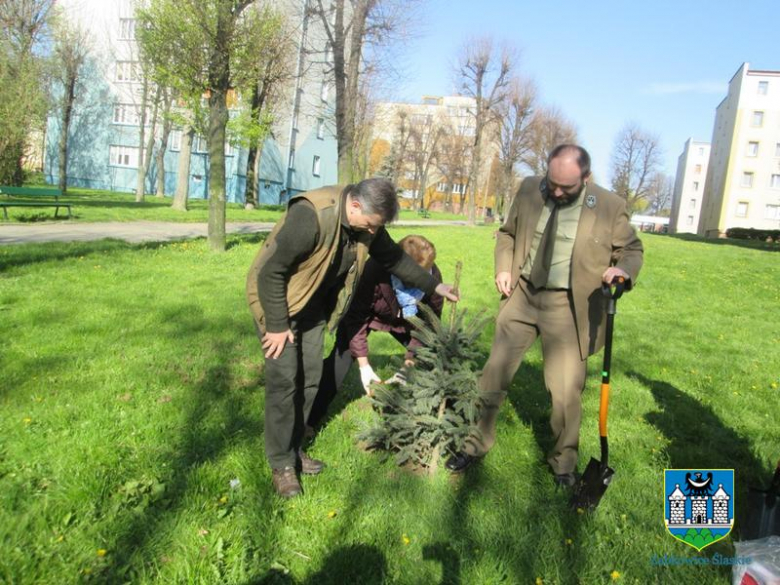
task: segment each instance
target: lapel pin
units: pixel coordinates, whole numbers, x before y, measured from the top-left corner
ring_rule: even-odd
[[[596,204],[596,199],[595,195],[591,194],[586,196],[586,204],[588,208],[594,208]]]

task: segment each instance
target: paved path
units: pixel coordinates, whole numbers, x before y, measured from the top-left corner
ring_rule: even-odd
[[[51,242],[88,241],[108,238],[119,239],[133,243],[156,241],[167,241],[181,239],[203,237],[207,236],[207,223],[181,223],[146,221],[129,222],[78,223],[74,222],[58,222],[34,224],[0,224],[0,245]],[[227,222],[226,227],[227,234],[243,234],[270,231],[274,224],[255,222]],[[406,226],[465,225],[465,221],[427,220],[419,221],[400,221],[393,225]]]

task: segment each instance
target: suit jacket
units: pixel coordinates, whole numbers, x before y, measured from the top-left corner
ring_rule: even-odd
[[[643,262],[643,247],[630,223],[624,200],[615,194],[594,184],[588,184],[572,253],[570,276],[570,287],[580,351],[583,360],[598,351],[604,346],[605,298],[601,291],[601,278],[604,271],[612,264],[622,269],[631,276],[626,288],[633,286]],[[513,284],[517,284],[523,266],[530,251],[534,234],[545,200],[542,190],[542,177],[530,177],[523,181],[511,206],[505,222],[498,231],[495,252],[495,273],[511,272]]]

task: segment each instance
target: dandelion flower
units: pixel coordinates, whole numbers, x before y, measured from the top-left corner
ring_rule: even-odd
[[[570,538],[566,538],[565,540],[565,544],[569,546],[571,546],[573,544],[573,540]]]
[[[411,541],[409,537],[405,534],[403,534],[402,537],[402,541],[404,545],[409,545]]]
[[[107,553],[107,550],[105,549],[98,549],[97,552],[97,556],[101,557],[105,557]]]
[[[332,510],[328,512],[327,517],[330,518],[334,518],[337,514],[336,510]]]
[[[24,424],[30,424],[32,421],[33,420],[29,417],[25,417],[23,420]]]
[[[610,575],[610,576],[613,581],[617,581],[619,578],[620,580],[621,574],[616,570],[614,570]]]
[[[540,577],[536,577],[535,585],[544,585],[544,582],[542,578]]]

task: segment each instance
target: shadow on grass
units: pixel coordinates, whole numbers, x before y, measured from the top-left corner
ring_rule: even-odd
[[[154,557],[160,532],[174,522],[187,505],[185,498],[190,488],[191,478],[203,465],[224,455],[226,451],[247,442],[259,445],[263,430],[261,413],[249,411],[248,406],[252,402],[241,397],[256,390],[255,380],[241,383],[232,376],[230,365],[238,334],[224,335],[226,327],[217,327],[212,323],[196,322],[195,312],[189,311],[186,322],[182,316],[170,334],[180,340],[193,331],[212,330],[214,342],[209,355],[214,364],[199,378],[184,380],[188,391],[178,406],[182,411],[179,436],[171,436],[167,444],[169,457],[158,480],[165,484],[164,500],[159,504],[152,504],[139,513],[121,512],[111,532],[116,535],[115,554],[100,576],[101,581],[109,583],[134,581],[139,568],[154,566],[160,561]],[[268,512],[274,505],[274,500],[268,492],[263,498]]]
[[[151,242],[139,244],[133,244],[120,240],[107,238],[101,240],[82,242],[51,242],[35,244],[15,245],[3,247],[0,256],[0,272],[4,272],[14,268],[18,268],[43,262],[60,261],[73,258],[85,257],[94,254],[108,254],[131,251],[155,250],[171,244],[173,242]]]
[[[780,243],[769,243],[757,240],[748,240],[728,238],[707,238],[691,234],[670,234],[665,236],[683,241],[723,246],[732,246],[771,252],[780,252]]]
[[[293,579],[289,574],[277,569],[273,569],[267,574],[257,580],[248,581],[247,585],[292,585],[298,583],[302,585],[319,585],[332,583],[336,585],[354,584],[379,585],[386,582],[386,574],[387,570],[385,557],[377,547],[363,544],[354,544],[336,548],[328,555],[319,571],[300,582]]]
[[[635,378],[650,390],[660,410],[644,416],[648,422],[660,430],[669,439],[668,454],[671,467],[678,469],[735,469],[735,527],[739,530],[740,521],[746,520],[748,485],[760,485],[772,473],[755,456],[749,440],[724,424],[709,406],[704,405],[669,383],[650,379],[636,372],[628,372],[628,376]]]

